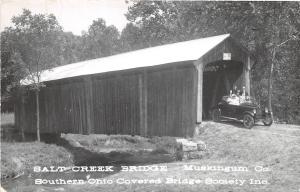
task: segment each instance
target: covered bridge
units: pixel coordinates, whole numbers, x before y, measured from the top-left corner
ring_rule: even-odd
[[[159,46],[76,63],[58,67],[43,72],[41,78],[45,85],[40,92],[40,117],[41,133],[120,134],[151,136],[155,135],[160,136],[166,135],[171,136],[187,136],[192,135],[197,123],[201,123],[203,118],[208,118],[210,108],[235,85],[241,90],[243,85],[250,95],[250,75],[251,57],[247,51],[231,38],[229,34],[211,37]],[[24,132],[35,132],[36,126],[36,113],[35,94],[29,91],[20,95],[15,108],[15,123],[17,127],[23,126]],[[25,86],[31,83],[25,79],[21,82]]]

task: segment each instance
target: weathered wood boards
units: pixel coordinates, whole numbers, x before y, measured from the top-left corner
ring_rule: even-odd
[[[193,101],[194,77],[194,67],[191,61],[187,63],[181,63],[162,68],[153,68],[100,75],[47,83],[40,93],[41,129],[41,133],[74,133],[87,134],[91,133],[108,134],[125,134],[149,136],[154,135],[186,136],[192,134],[194,122],[194,111],[195,105]],[[23,97],[26,101],[24,108],[26,111],[23,116],[19,115],[18,123],[24,127],[26,132],[34,132],[36,119],[35,116],[35,95],[29,91],[27,97]]]
[[[202,123],[203,113],[207,118],[209,109],[224,93],[225,95],[233,84],[237,84],[241,88],[245,84],[247,92],[250,92],[250,59],[245,52],[237,47],[229,38],[214,48],[202,57],[195,61],[185,61],[149,67],[109,72],[69,78],[46,82],[46,87],[41,90],[40,99],[41,133],[73,133],[88,134],[92,133],[107,134],[125,134],[149,136],[161,136],[165,135],[172,136],[192,136],[196,123]],[[36,118],[35,96],[33,91],[21,94],[16,106],[16,126],[23,128],[25,132],[35,132]],[[232,60],[223,61],[223,53],[230,53]],[[238,65],[235,69],[221,68],[228,64],[232,66]]]
[[[197,123],[201,123],[202,121],[202,115],[203,103],[203,72],[204,64],[202,59],[195,61],[195,65],[197,69]]]
[[[192,134],[195,120],[194,118],[194,109],[197,105],[193,102],[193,98],[194,80],[194,67],[191,61],[188,65],[170,68],[166,68],[163,70],[148,70],[147,96],[148,94],[147,103],[148,107],[147,114],[147,124],[148,126],[147,135],[155,135],[184,136]]]

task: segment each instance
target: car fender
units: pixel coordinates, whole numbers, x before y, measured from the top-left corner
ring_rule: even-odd
[[[243,111],[243,116],[247,114],[253,116],[251,117],[255,118],[255,113],[250,111],[245,111],[244,113]]]

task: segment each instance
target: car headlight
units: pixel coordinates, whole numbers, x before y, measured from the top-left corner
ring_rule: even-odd
[[[253,113],[256,114],[256,109],[253,109]]]

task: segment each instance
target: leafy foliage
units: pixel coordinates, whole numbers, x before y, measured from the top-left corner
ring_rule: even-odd
[[[93,22],[87,31],[80,36],[76,36],[71,33],[64,33],[53,15],[32,15],[29,10],[24,10],[23,14],[13,18],[13,27],[5,29],[1,34],[2,84],[1,95],[11,95],[9,90],[17,85],[20,79],[27,75],[28,71],[24,70],[24,66],[31,66],[32,71],[38,59],[43,61],[42,69],[57,65],[62,65],[79,61],[112,55],[118,53],[164,44],[222,34],[229,33],[247,48],[257,57],[252,69],[252,87],[253,93],[262,103],[268,99],[268,85],[273,85],[272,92],[272,101],[275,115],[278,119],[289,122],[300,122],[299,114],[300,110],[300,91],[298,87],[300,79],[299,69],[300,57],[300,39],[300,2],[230,2],[198,1],[132,1],[129,7],[126,16],[129,22],[120,34],[114,26],[107,26],[104,20],[99,18]],[[268,78],[272,65],[274,70],[272,78]]]
[[[12,18],[13,27],[6,28],[4,32],[2,32],[1,45],[2,49],[1,56],[2,63],[1,68],[1,94],[4,99],[9,100],[13,94],[13,88],[18,86],[21,79],[28,76],[34,83],[33,88],[38,90],[40,85],[37,80],[42,70],[60,64],[59,57],[55,56],[60,54],[58,47],[59,43],[58,34],[62,33],[62,28],[58,23],[54,15],[45,15],[41,14],[33,15],[30,11],[25,9],[21,15]]]
[[[110,55],[115,54],[120,51],[119,48],[119,33],[116,27],[114,26],[106,26],[106,22],[102,19],[98,19],[94,21],[93,21],[92,25],[89,28],[87,33],[83,34],[81,41],[82,41],[81,46],[83,47],[82,50],[82,55],[79,57],[84,60],[97,58]]]
[[[139,31],[141,37],[139,41],[145,42],[144,47],[173,42],[229,33],[246,47],[256,56],[256,60],[252,70],[252,86],[253,94],[262,102],[266,101],[268,97],[268,84],[274,85],[271,94],[273,94],[272,101],[275,115],[278,119],[290,122],[300,122],[299,115],[299,101],[300,90],[296,87],[299,83],[299,58],[300,2],[192,2],[151,2],[139,1],[130,7],[126,18],[134,24],[131,28],[136,27],[134,34]],[[268,82],[271,63],[274,67],[273,82]],[[128,25],[123,31],[128,30]]]

